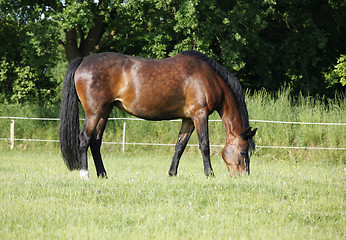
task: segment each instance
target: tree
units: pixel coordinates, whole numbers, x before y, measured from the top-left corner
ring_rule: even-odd
[[[78,57],[86,56],[101,50],[108,41],[114,37],[115,31],[108,31],[108,35],[104,36],[105,33],[110,24],[110,21],[114,21],[116,18],[117,9],[120,5],[121,1],[115,1],[99,0],[98,2],[88,1],[67,1],[64,3],[58,1],[55,7],[51,6],[54,12],[51,16],[58,26],[62,27],[65,36],[65,40],[59,39],[58,41],[65,51],[67,58],[69,62]]]
[[[327,73],[325,73],[325,78],[328,85],[329,83],[329,87],[339,83],[343,86],[346,86],[346,55],[341,55],[339,59],[338,57],[337,64]]]
[[[20,0],[16,1],[12,0],[0,0],[0,39],[2,43],[0,50],[1,55],[0,62],[0,84],[1,88],[0,93],[0,98],[5,102],[42,101],[42,99],[53,99],[55,89],[60,82],[54,81],[55,79],[51,70],[57,62],[60,55],[59,44],[63,47],[67,60],[71,62],[74,58],[94,53],[100,46],[100,39],[104,34],[107,23],[106,19],[111,19],[116,5],[114,1],[100,1],[96,3],[89,1],[34,1]],[[112,2],[112,8],[108,7],[109,2]]]
[[[21,15],[22,12],[17,15],[10,15],[0,16],[0,40],[2,44],[0,46],[0,98],[3,103],[10,102],[41,101],[48,98],[53,94],[52,90],[56,87],[56,83],[52,81],[51,77],[46,70],[54,65],[57,48],[54,41],[51,40],[45,29],[43,22],[39,22],[34,24],[30,22],[28,15]],[[31,17],[36,13],[33,11]],[[2,3],[1,7],[5,6]]]
[[[68,63],[77,57],[82,57],[96,52],[111,51],[146,57],[159,58],[171,56],[183,50],[194,49],[205,53],[222,64],[239,78],[244,87],[254,89],[265,88],[274,91],[286,84],[297,92],[302,91],[306,94],[332,94],[335,89],[343,89],[338,80],[326,77],[333,67],[337,65],[337,59],[346,53],[345,36],[346,5],[344,1],[306,0],[299,1],[251,0],[247,1],[221,0],[102,0],[95,1],[81,0],[39,0],[35,2],[27,0],[0,0],[0,37],[5,44],[0,49],[1,58],[0,83],[1,88],[0,95],[11,96],[11,101],[23,101],[31,99],[41,99],[49,96],[60,83],[51,70],[63,53]]]
[[[346,27],[344,23],[346,16],[346,5],[344,1],[328,1],[305,0],[301,1],[277,1],[269,7],[265,15],[265,19],[267,26],[261,31],[259,36],[265,44],[264,46],[269,54],[264,55],[264,57],[269,57],[270,61],[263,69],[268,69],[261,72],[265,75],[259,75],[260,72],[249,69],[245,69],[251,74],[253,79],[259,79],[263,86],[270,90],[275,90],[284,84],[289,85],[297,92],[301,91],[305,94],[328,94],[333,95],[336,89],[342,90],[341,84],[334,84],[333,87],[327,88],[329,84],[324,81],[324,72],[336,63],[337,58],[342,54],[346,52],[346,46],[343,39],[346,37]]]

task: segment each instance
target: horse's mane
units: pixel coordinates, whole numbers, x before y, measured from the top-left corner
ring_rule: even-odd
[[[242,118],[243,124],[243,131],[247,130],[249,128],[249,124],[248,113],[245,101],[245,97],[241,86],[237,78],[233,75],[225,68],[215,61],[204,54],[200,52],[192,50],[188,50],[188,51],[181,52],[181,54],[191,56],[197,57],[203,61],[208,63],[211,68],[223,79],[233,93],[236,99],[237,104]]]

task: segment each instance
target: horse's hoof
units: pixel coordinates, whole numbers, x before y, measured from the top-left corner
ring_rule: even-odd
[[[214,172],[211,170],[206,173],[207,178],[211,177],[214,178],[215,176]]]
[[[175,173],[171,172],[169,172],[169,176],[172,177],[176,177],[177,175],[176,171]]]
[[[82,169],[80,171],[80,176],[82,180],[87,181],[89,180],[89,175],[88,170]]]
[[[98,174],[98,178],[101,178],[108,179],[106,172],[103,172]]]

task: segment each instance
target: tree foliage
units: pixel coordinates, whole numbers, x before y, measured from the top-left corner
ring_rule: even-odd
[[[325,74],[325,76],[326,82],[330,85],[328,86],[332,86],[339,83],[343,86],[345,86],[346,84],[346,55],[341,55],[339,59],[338,57],[337,64],[331,70],[330,72]]]
[[[35,2],[27,0],[0,0],[0,41],[5,44],[0,45],[0,98],[10,102],[35,101],[51,99],[61,81],[60,70],[51,70],[63,60],[70,62],[75,58],[98,52],[113,51],[133,55],[156,58],[169,57],[183,50],[194,49],[205,53],[222,64],[237,76],[245,87],[252,89],[266,88],[272,92],[287,84],[296,92],[301,91],[306,94],[332,94],[337,89],[342,90],[343,76],[339,74],[344,72],[345,66],[340,59],[346,54],[345,35],[346,4],[342,1],[306,0],[299,1],[251,0],[247,1],[219,0],[102,0],[95,1],[79,0],[40,0]]]
[[[55,39],[51,37],[55,33],[48,28],[51,22],[47,19],[42,19],[40,14],[42,10],[38,5],[34,7],[24,4],[27,1],[0,1],[0,40],[2,44],[0,46],[0,97],[3,102],[13,102],[34,101],[38,102],[49,99],[54,92],[57,83],[53,81],[52,77],[49,73],[49,68],[54,67],[58,49]]]

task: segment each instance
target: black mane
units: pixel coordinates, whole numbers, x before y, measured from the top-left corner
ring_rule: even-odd
[[[243,131],[247,130],[249,128],[249,124],[248,113],[245,101],[245,97],[243,91],[243,90],[237,78],[233,75],[225,68],[215,61],[204,54],[197,51],[192,50],[188,50],[188,51],[181,52],[181,54],[191,56],[197,57],[203,61],[208,63],[211,68],[225,81],[235,96],[238,107],[242,118],[243,124]]]

